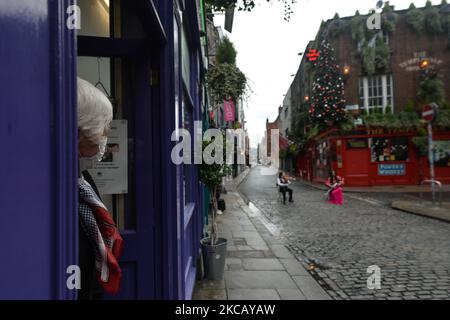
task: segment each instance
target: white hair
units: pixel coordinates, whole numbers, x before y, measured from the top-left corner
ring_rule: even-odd
[[[78,129],[81,135],[85,136],[86,138],[93,139],[102,135],[105,129],[109,127],[113,117],[113,109],[111,103],[104,93],[85,80],[78,78],[77,82],[78,90]]]

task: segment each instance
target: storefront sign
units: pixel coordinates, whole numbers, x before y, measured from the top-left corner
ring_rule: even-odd
[[[403,61],[398,66],[408,72],[420,71],[421,70],[420,66],[420,62],[426,59],[429,61],[429,66],[431,67],[438,68],[443,62],[442,60],[434,57],[428,57],[427,53],[425,52],[414,52],[414,57]]]
[[[94,164],[93,168],[89,170],[101,194],[105,195],[118,194],[128,194],[128,157],[127,120],[112,120],[110,131],[108,137],[108,143],[106,151],[102,161]]]
[[[402,176],[406,175],[406,165],[404,164],[379,164],[378,167],[378,175],[383,176]]]

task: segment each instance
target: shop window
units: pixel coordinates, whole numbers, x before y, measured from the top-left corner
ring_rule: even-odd
[[[434,156],[435,166],[440,167],[450,167],[450,141],[434,141],[435,149]]]
[[[380,108],[384,109],[389,106],[393,109],[393,79],[391,75],[375,75],[377,76],[363,77],[359,79],[359,88],[360,106],[361,106],[367,109]]]
[[[371,151],[371,162],[381,162],[404,161],[408,161],[408,137],[397,137],[395,138],[374,138],[370,139]]]

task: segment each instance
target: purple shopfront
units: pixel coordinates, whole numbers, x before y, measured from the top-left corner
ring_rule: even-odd
[[[78,75],[96,85],[110,97],[114,107],[114,119],[122,125],[121,138],[127,150],[116,185],[122,185],[121,190],[109,191],[102,195],[118,225],[125,242],[125,249],[120,262],[123,272],[122,287],[116,299],[190,299],[194,287],[202,226],[202,185],[198,183],[197,167],[189,165],[176,166],[171,162],[172,133],[177,126],[192,130],[194,121],[200,120],[204,106],[202,74],[204,70],[199,28],[203,15],[201,1],[135,0],[79,0],[81,29],[73,29],[68,20],[73,12],[73,0],[18,0],[0,2],[0,85],[0,139],[3,151],[0,160],[0,176],[3,181],[0,194],[0,299],[76,299],[76,291],[67,289],[67,268],[78,261],[77,173],[78,169],[76,99],[76,80]]]

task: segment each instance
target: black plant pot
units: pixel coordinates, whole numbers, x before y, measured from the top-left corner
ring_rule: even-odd
[[[201,239],[202,252],[204,265],[205,278],[209,280],[222,280],[224,276],[226,256],[227,250],[227,239],[219,238],[215,246],[211,245],[211,238]]]

